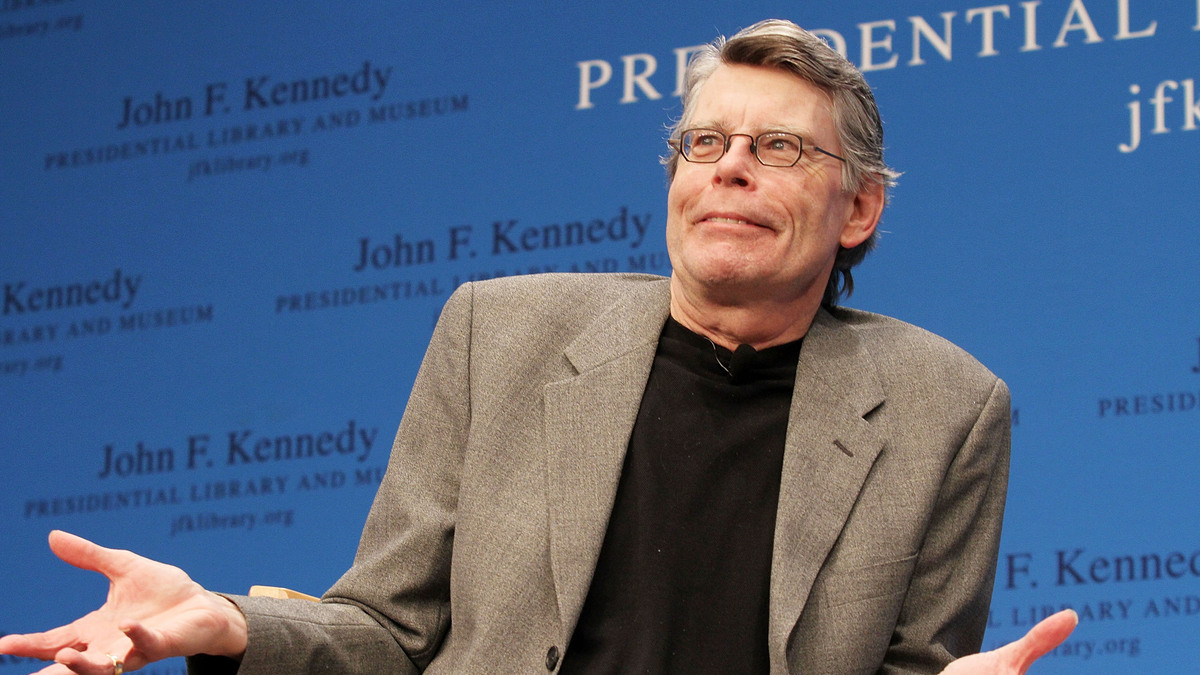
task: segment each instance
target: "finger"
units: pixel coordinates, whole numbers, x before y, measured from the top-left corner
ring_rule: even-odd
[[[1034,626],[1026,635],[1001,649],[1008,650],[1015,666],[1023,673],[1038,659],[1061,644],[1072,632],[1078,624],[1078,615],[1072,610],[1067,609],[1059,612],[1043,620]]]
[[[70,626],[64,626],[43,633],[21,634],[7,635],[0,639],[0,653],[43,660],[51,660],[57,652],[66,647],[82,647]]]
[[[50,547],[55,554],[65,562],[79,568],[100,573],[111,579],[132,554],[128,552],[103,547],[76,535],[59,530],[51,531],[48,539]]]
[[[172,656],[169,643],[164,637],[160,631],[151,630],[141,623],[135,622],[123,622],[120,626],[120,630],[129,638],[132,644],[131,656],[137,654],[148,662],[153,662]]]
[[[120,657],[106,653],[98,653],[91,651],[81,653],[74,649],[64,649],[55,655],[55,661],[66,668],[71,672],[80,675],[113,675],[116,669],[114,659]]]

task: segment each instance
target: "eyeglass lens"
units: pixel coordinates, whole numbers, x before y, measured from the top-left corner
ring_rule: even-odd
[[[802,140],[797,136],[783,132],[769,132],[760,135],[752,141],[755,155],[762,164],[769,166],[793,166],[799,159],[802,152]],[[731,138],[716,130],[695,129],[685,131],[681,137],[680,150],[687,160],[695,162],[709,163],[718,161],[727,151]],[[744,136],[742,133],[734,136]]]

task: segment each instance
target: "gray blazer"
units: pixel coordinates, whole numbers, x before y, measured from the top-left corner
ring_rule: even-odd
[[[602,544],[627,445],[670,301],[667,279],[637,275],[546,275],[464,285],[448,300],[421,367],[353,566],[319,603],[235,597],[249,619],[250,637],[241,672],[553,673],[569,644]],[[770,587],[769,648],[772,673],[937,672],[950,659],[979,649],[991,593],[1006,486],[1010,430],[1009,394],[1004,384],[962,350],[920,329],[889,318],[848,309],[820,310],[801,350],[786,442]]]

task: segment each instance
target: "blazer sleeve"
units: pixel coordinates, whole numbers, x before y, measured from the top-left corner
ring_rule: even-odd
[[[417,376],[394,443],[386,474],[370,510],[353,566],[318,602],[229,596],[245,613],[249,630],[248,648],[238,671],[245,675],[285,672],[418,673],[437,652],[450,623],[450,568],[461,465],[470,423],[470,355],[473,288],[468,283],[458,289],[446,303]],[[188,660],[190,673],[230,673],[232,662],[205,657]]]
[[[978,651],[986,625],[995,572],[1007,485],[1011,431],[1010,395],[1004,383],[998,378],[976,421],[949,466],[937,496],[935,506],[897,622],[881,673],[938,673],[952,659]]]

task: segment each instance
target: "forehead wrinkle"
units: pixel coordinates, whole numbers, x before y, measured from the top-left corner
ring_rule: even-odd
[[[736,117],[743,120],[753,117],[760,117],[764,114],[758,110],[752,110],[748,101],[742,101],[739,109],[730,114],[713,115],[709,110],[704,110],[702,114],[694,115],[687,123],[687,129],[699,128],[712,129],[728,134],[735,133],[746,133],[753,136],[770,132],[787,132],[805,138],[813,138],[813,131],[805,125],[801,125],[794,121],[788,122],[773,121],[751,125],[748,129],[728,122],[730,118]],[[830,111],[823,100],[816,108],[828,113]],[[707,107],[712,108],[711,102]]]
[[[811,132],[800,127],[787,124],[773,124],[758,126],[745,131],[734,129],[730,125],[710,119],[702,121],[693,121],[688,125],[688,129],[709,129],[719,131],[727,135],[744,133],[756,137],[762,134],[781,132],[792,134],[806,140],[812,138]]]

